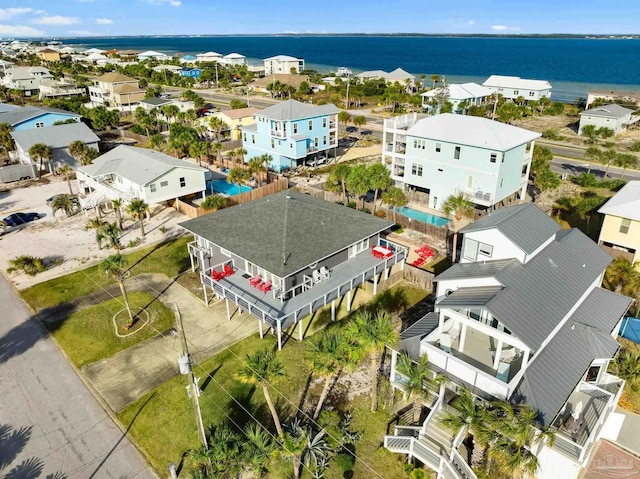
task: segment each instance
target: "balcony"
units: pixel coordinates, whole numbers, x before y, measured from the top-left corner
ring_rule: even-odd
[[[392,118],[384,121],[384,129],[406,130],[415,124],[419,120],[426,117],[428,115],[413,113]]]
[[[309,155],[309,153],[313,153],[319,150],[318,149],[318,148],[313,145],[309,145],[306,150]]]
[[[270,133],[272,137],[281,138],[285,138],[286,136],[286,131],[284,130],[270,130]]]
[[[463,193],[467,195],[471,201],[477,204],[485,206],[491,206],[494,200],[494,196],[490,192],[486,192],[478,189],[459,187],[454,189],[456,193]]]
[[[235,274],[216,281],[211,278],[210,269],[201,271],[201,280],[204,285],[215,292],[220,297],[228,299],[275,329],[279,324],[281,328],[286,328],[332,302],[378,274],[383,273],[394,265],[402,262],[406,259],[407,251],[405,247],[382,239],[380,243],[393,249],[393,254],[387,258],[382,259],[374,257],[369,249],[362,252],[333,268],[330,272],[330,277],[318,283],[311,281],[296,285],[293,290],[283,291],[277,288],[267,293],[260,291],[249,284],[250,275],[242,273],[244,265]],[[228,257],[224,262],[228,263],[232,261]],[[220,264],[211,267],[219,268]]]
[[[338,126],[338,123],[334,121],[333,121],[329,123],[329,129],[332,130],[336,130]]]

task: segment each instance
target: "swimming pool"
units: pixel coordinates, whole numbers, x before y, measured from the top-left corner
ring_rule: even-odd
[[[449,219],[443,217],[437,216],[424,212],[407,207],[402,207],[397,208],[397,212],[405,216],[416,220],[435,225],[439,227],[443,227],[449,223]]]
[[[229,183],[223,179],[216,180],[212,180],[207,183],[207,188],[215,192],[225,194],[232,196],[239,194],[238,189],[238,185]],[[240,193],[244,193],[252,190],[252,188],[242,184]]]

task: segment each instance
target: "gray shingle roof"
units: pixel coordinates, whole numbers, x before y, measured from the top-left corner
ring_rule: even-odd
[[[155,106],[160,106],[171,103],[173,100],[169,99],[165,99],[158,97],[151,97],[141,100],[140,99],[140,103],[144,103]]]
[[[93,164],[80,167],[77,169],[93,177],[111,174],[116,174],[133,182],[138,185],[145,185],[176,167],[202,170],[204,175],[205,169],[157,151],[143,148],[121,145],[94,160]]]
[[[42,115],[48,113],[52,113],[68,115],[70,117],[80,117],[80,115],[72,112],[58,109],[27,106],[20,108],[11,110],[0,113],[0,123],[6,123],[12,126]]]
[[[633,113],[633,110],[622,107],[616,104],[608,104],[581,112],[580,115],[593,116],[611,118],[623,118]]]
[[[264,198],[219,211],[215,213],[181,223],[185,229],[255,264],[280,277],[286,277],[365,238],[387,229],[393,224],[374,216],[293,191],[287,190]]]
[[[532,253],[557,232],[561,228],[559,224],[539,209],[532,203],[525,204],[502,208],[498,209],[461,229],[460,233],[466,233],[496,228],[517,246],[527,254]]]
[[[44,128],[38,128],[27,130],[12,132],[11,135],[17,144],[23,149],[28,151],[31,146],[38,143],[42,143],[53,149],[68,147],[73,141],[80,141],[87,144],[100,142],[95,133],[82,122],[52,126]]]
[[[318,106],[307,104],[294,100],[289,100],[268,107],[256,113],[256,115],[276,120],[295,120],[311,118],[331,114],[336,114],[340,111],[334,104],[318,105]]]
[[[539,412],[539,419],[544,426],[551,423],[588,369],[593,360],[611,358],[620,346],[610,334],[631,303],[631,299],[600,288],[595,288],[587,297],[548,344],[533,361],[526,370],[523,379],[516,390],[514,400],[524,401]]]
[[[467,287],[459,288],[439,302],[438,303],[438,307],[449,308],[473,308],[487,305],[503,288],[502,286],[484,286],[482,287]]]

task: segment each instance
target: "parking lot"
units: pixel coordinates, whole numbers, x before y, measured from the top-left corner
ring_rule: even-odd
[[[16,228],[7,228],[5,233],[0,238],[0,267],[6,271],[10,259],[24,254],[43,258],[52,267],[32,278],[16,271],[8,276],[19,289],[59,276],[94,263],[115,252],[113,249],[98,250],[95,239],[95,230],[83,230],[89,218],[95,217],[96,211],[80,212],[68,218],[59,210],[53,218],[51,210],[46,204],[46,200],[54,195],[69,192],[67,184],[62,177],[52,177],[48,184],[14,189],[0,192],[0,219],[17,212],[35,212],[41,214],[42,218]],[[180,234],[182,230],[176,225],[188,218],[172,209],[165,207],[151,207],[151,220],[145,220],[145,237],[139,248]],[[125,213],[123,222],[124,232],[120,242],[124,247],[141,236],[138,222],[134,222]],[[115,222],[115,215],[111,212],[102,219],[111,222]],[[125,248],[123,252],[131,252],[133,248]],[[75,192],[78,188],[72,183]]]

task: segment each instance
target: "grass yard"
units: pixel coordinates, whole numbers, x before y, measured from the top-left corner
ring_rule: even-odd
[[[155,469],[162,473],[171,462],[179,464],[185,452],[199,445],[192,405],[185,391],[186,377],[178,376],[162,385],[152,392],[121,411],[118,417],[133,439],[144,452]],[[272,421],[261,391],[239,381],[235,375],[246,355],[262,348],[277,349],[276,337],[269,335],[262,339],[254,335],[196,366],[193,372],[200,377],[203,391],[200,402],[205,425],[225,423],[242,427],[253,421],[250,414],[274,431]],[[356,446],[356,454],[368,464],[356,463],[353,477],[374,477],[373,469],[383,477],[403,477],[404,456],[384,450],[381,444],[393,411],[379,409],[376,413],[369,412],[370,400],[368,393],[349,404],[341,404],[340,408],[353,410],[353,419],[351,429],[363,432],[363,438]],[[286,377],[271,388],[271,395],[283,423],[295,413],[300,404],[309,376],[309,368],[305,352],[309,342],[289,339],[277,356],[285,367]],[[395,315],[405,311],[427,295],[424,290],[401,284],[376,296],[367,306],[384,309]],[[270,463],[268,478],[288,479],[292,473],[291,465],[274,454]],[[344,477],[333,461],[325,477],[331,479]],[[327,326],[341,328],[347,322],[342,320]],[[302,478],[311,478],[310,472],[303,470]],[[315,396],[320,393],[317,386],[310,392]],[[185,458],[184,470],[190,467],[189,459]]]
[[[35,285],[21,292],[21,297],[36,310],[61,304],[93,292],[115,282],[100,271],[100,264],[76,272]],[[126,255],[132,276],[144,273],[162,273],[172,278],[191,267],[186,244],[191,240],[191,235],[160,244]]]
[[[109,300],[75,313],[70,316],[50,332],[75,365],[80,367],[111,356],[118,352],[167,330],[172,327],[174,320],[174,313],[151,295],[143,292],[130,292],[128,296],[132,312],[136,315],[143,307],[149,314],[149,323],[130,336],[123,338],[116,337],[113,318],[116,313],[124,309],[124,304],[121,297]],[[121,324],[129,317],[125,312],[119,316],[118,330],[119,334],[127,334]],[[137,331],[136,324],[131,331]]]

